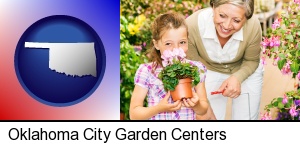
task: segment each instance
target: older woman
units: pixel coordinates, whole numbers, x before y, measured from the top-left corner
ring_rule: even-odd
[[[189,59],[201,61],[208,69],[205,86],[207,90],[209,100],[217,119],[225,119],[226,107],[228,98],[232,98],[232,119],[237,120],[241,120],[258,119],[259,108],[263,78],[263,68],[260,63],[260,43],[262,38],[261,33],[261,28],[259,20],[253,16],[254,6],[254,0],[211,0],[210,3],[211,7],[200,10],[196,12],[187,18],[187,22],[189,30],[189,48],[187,54]],[[222,93],[220,94],[209,95],[214,91],[218,91]]]

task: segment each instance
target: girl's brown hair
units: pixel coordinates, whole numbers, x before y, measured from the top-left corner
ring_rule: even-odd
[[[185,27],[188,34],[188,30],[187,25],[185,21],[185,17],[182,14],[174,12],[167,12],[169,13],[162,14],[157,17],[154,21],[151,26],[152,38],[151,44],[151,48],[149,51],[149,60],[153,62],[154,62],[153,67],[153,72],[158,66],[162,66],[162,62],[160,50],[157,50],[154,45],[153,40],[158,41],[161,39],[163,34],[168,30],[173,29],[177,29],[181,27]]]

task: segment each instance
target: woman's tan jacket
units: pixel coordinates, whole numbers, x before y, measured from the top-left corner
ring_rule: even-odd
[[[200,61],[210,70],[226,74],[231,74],[238,78],[241,83],[251,75],[257,68],[259,64],[260,58],[260,51],[261,53],[260,43],[262,39],[262,35],[260,23],[256,16],[252,16],[252,19],[247,20],[243,27],[243,39],[240,43],[236,57],[232,60],[228,62],[220,63],[213,61],[209,58],[205,48],[204,47],[200,35],[198,23],[198,14],[203,10],[199,10],[187,18],[186,21],[188,25],[189,39],[189,44],[187,54],[188,59],[193,60]]]

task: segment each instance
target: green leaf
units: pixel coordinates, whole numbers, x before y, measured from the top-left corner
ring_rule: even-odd
[[[271,108],[274,106],[271,104],[270,104],[266,107]]]
[[[283,107],[284,109],[284,104],[282,102],[278,102],[278,108],[282,109]]]
[[[296,26],[299,24],[299,20],[298,19],[295,19],[291,21],[294,22]]]
[[[275,101],[273,104],[274,107],[278,106],[278,101]]]
[[[293,35],[289,34],[291,35],[287,35],[286,38],[289,39],[290,42],[294,42],[292,41],[294,40]]]
[[[286,63],[286,59],[281,59],[283,60],[279,60],[277,64],[278,64],[278,68],[281,70]]]
[[[297,49],[296,56],[297,57],[299,57],[300,55],[300,51],[298,50]]]
[[[285,59],[286,58],[284,54],[281,53],[277,55],[282,59]]]
[[[290,68],[291,66],[291,71],[297,74],[299,70],[299,64],[295,61],[291,64]]]
[[[289,102],[285,104],[286,109],[287,108],[290,108],[291,106],[291,104]]]

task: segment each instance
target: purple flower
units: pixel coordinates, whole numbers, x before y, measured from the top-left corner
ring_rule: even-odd
[[[278,113],[278,114],[275,120],[281,120],[281,119],[283,116],[283,114],[279,112]]]
[[[294,102],[296,106],[300,106],[300,100],[295,100]]]

